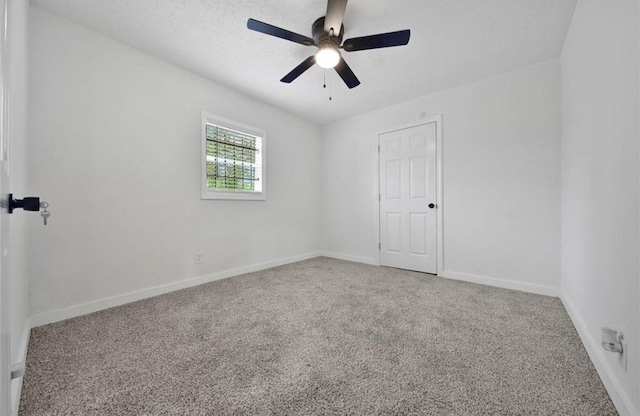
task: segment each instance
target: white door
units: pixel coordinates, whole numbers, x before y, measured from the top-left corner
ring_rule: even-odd
[[[436,122],[426,124],[379,135],[380,233],[380,265],[437,274],[437,191]]]
[[[7,30],[6,24],[7,8],[7,0],[0,0],[0,193],[3,203],[0,209],[0,416],[10,415],[11,393],[10,357],[9,298],[9,280],[7,258],[8,236],[9,230],[8,226],[7,197],[9,181],[8,172],[7,147],[7,119],[8,114],[7,105],[8,82],[7,77],[8,63]]]

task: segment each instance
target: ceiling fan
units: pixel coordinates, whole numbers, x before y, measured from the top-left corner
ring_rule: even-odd
[[[339,49],[349,52],[406,45],[410,38],[410,30],[405,30],[347,39],[342,43],[344,32],[343,20],[348,0],[328,0],[326,16],[318,18],[312,25],[312,38],[302,35],[259,21],[250,18],[246,24],[249,29],[304,45],[317,47],[316,53],[305,60],[279,81],[289,84],[316,63],[321,67],[327,69],[334,68],[345,83],[350,89],[357,86],[361,83],[341,55]]]

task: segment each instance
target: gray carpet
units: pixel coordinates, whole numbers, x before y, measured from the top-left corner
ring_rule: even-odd
[[[324,258],[319,258],[219,281],[34,329],[31,334],[20,414],[27,415],[499,415],[617,415],[559,299],[447,280],[424,274],[369,266]]]

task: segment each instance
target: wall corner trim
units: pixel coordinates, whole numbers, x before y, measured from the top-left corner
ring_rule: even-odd
[[[445,278],[473,283],[514,290],[541,295],[556,297],[560,297],[560,292],[559,288],[548,286],[535,284],[502,279],[452,271],[446,270],[439,273],[439,276]]]
[[[565,293],[561,290],[560,298],[569,316],[572,321],[587,352],[592,362],[620,416],[640,416],[640,414],[629,397],[625,392],[604,357],[604,353],[599,343],[590,336],[586,325],[571,301]]]
[[[321,256],[317,251],[270,261],[200,276],[122,294],[60,309],[36,314],[31,316],[31,328],[40,326],[80,316],[156,296],[199,285],[236,276],[309,259]]]

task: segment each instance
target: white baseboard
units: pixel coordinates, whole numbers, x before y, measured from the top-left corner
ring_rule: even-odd
[[[445,270],[438,274],[440,277],[491,286],[508,289],[555,297],[559,297],[560,292],[558,288],[530,283],[526,283],[483,276],[476,275]]]
[[[372,258],[355,256],[338,253],[325,251],[326,252],[319,252],[317,255],[332,258],[342,260],[371,265],[377,266],[379,265],[376,260]]]
[[[117,306],[187,288],[218,280],[224,279],[243,274],[249,273],[317,257],[322,254],[316,252],[304,254],[271,261],[201,276],[176,282],[153,287],[93,301],[56,310],[36,314],[31,316],[31,327],[36,327],[84,315]]]
[[[605,352],[601,347],[599,342],[593,339],[589,332],[585,323],[565,293],[561,293],[560,298],[572,321],[593,364],[616,408],[620,416],[640,416],[632,401],[623,389],[618,379],[606,360],[604,356]]]
[[[437,275],[440,277],[497,287],[537,294],[555,297],[559,297],[560,293],[559,288],[548,286],[512,281],[464,273],[449,271],[445,271]],[[354,256],[345,254],[327,251],[321,251],[317,255],[353,262],[379,266],[378,261],[374,258]]]
[[[26,367],[26,359],[30,336],[31,328],[31,323],[29,318],[27,318],[24,324],[23,334],[21,338],[20,349],[18,353],[17,362]],[[18,415],[21,393],[24,376],[11,380],[11,414],[14,416]],[[12,363],[12,368],[15,363]]]

